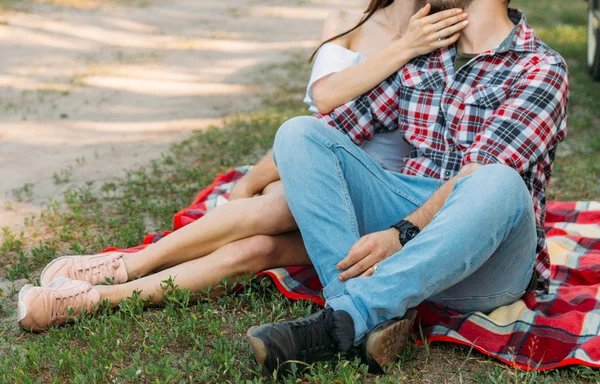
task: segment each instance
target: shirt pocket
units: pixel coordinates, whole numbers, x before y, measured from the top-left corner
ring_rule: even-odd
[[[431,128],[437,121],[439,117],[442,94],[445,87],[445,80],[443,74],[439,71],[424,71],[413,68],[409,65],[404,67],[399,73],[400,90],[399,99],[399,117],[400,129],[405,131],[405,136],[408,141],[414,143],[416,142],[429,144],[428,146],[437,146],[433,143],[428,142],[432,140],[426,128]]]
[[[502,106],[509,97],[510,93],[510,89],[505,86],[482,85],[475,87],[465,95],[463,115],[459,121],[456,132],[456,136],[457,141],[464,149],[471,146],[478,134],[482,131],[485,121],[492,117],[495,112]]]

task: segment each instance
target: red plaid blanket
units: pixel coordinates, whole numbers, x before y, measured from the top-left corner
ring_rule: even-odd
[[[600,202],[550,202],[548,206],[546,228],[552,265],[552,277],[549,294],[537,297],[533,292],[511,305],[499,308],[488,314],[478,312],[465,315],[450,311],[430,303],[423,303],[418,308],[420,325],[428,342],[439,341],[463,344],[502,361],[526,369],[546,370],[568,365],[580,364],[600,368]],[[186,225],[203,216],[208,210],[227,202],[228,193],[237,181],[250,167],[240,167],[226,174],[218,176],[212,185],[200,193],[192,204],[174,216],[174,230]],[[270,275],[280,292],[292,299],[306,299],[322,305],[321,285],[313,267],[296,267],[268,270],[258,275]],[[148,235],[144,240],[145,245],[155,242],[170,233],[166,232],[161,235]]]

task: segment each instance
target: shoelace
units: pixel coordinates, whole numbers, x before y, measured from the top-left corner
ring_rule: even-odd
[[[51,321],[64,318],[67,316],[69,308],[73,308],[74,313],[82,308],[86,307],[85,298],[85,294],[92,288],[88,286],[83,286],[73,293],[73,289],[71,289],[67,292],[53,292],[54,304],[52,310],[52,316]]]
[[[109,277],[114,277],[114,272],[119,266],[119,261],[120,257],[115,257],[109,260],[107,260],[80,264],[75,267],[73,271],[73,275],[74,279],[79,280],[83,280],[87,281],[88,274],[92,276],[96,274],[103,274]]]
[[[332,315],[326,311],[323,311],[320,316],[316,318],[299,320],[291,323],[291,330],[299,347],[300,351],[304,358],[313,354],[334,349],[334,343],[330,333],[332,329]]]

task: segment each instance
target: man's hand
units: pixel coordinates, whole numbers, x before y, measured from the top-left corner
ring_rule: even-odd
[[[350,250],[348,256],[337,265],[337,270],[346,270],[339,275],[339,279],[344,281],[357,276],[363,277],[370,276],[374,273],[376,265],[402,249],[399,239],[398,230],[391,228],[387,230],[370,234],[362,237]],[[429,224],[435,214],[441,209],[452,190],[457,179],[467,176],[483,165],[476,163],[471,163],[464,166],[460,173],[455,177],[447,182],[437,191],[433,195],[424,205],[407,217],[408,220],[422,229]]]
[[[350,250],[347,257],[337,265],[337,270],[346,270],[338,276],[340,280],[345,281],[356,276],[363,277],[370,276],[374,273],[376,265],[402,249],[399,239],[398,231],[391,227],[390,229],[370,234],[362,237]]]

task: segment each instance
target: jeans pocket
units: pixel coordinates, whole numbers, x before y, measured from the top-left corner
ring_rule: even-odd
[[[526,293],[526,288],[516,294],[509,292],[508,291],[493,295],[481,296],[459,297],[454,298],[450,297],[442,298],[441,303],[443,307],[460,313],[482,312],[487,313],[491,312],[499,307],[512,304],[521,298]]]

